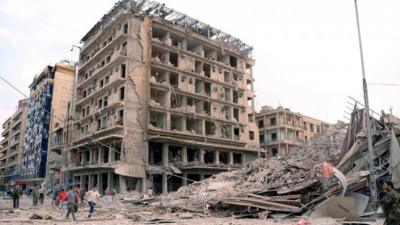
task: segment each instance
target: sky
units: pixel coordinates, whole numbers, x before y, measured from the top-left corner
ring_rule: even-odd
[[[253,55],[256,61],[254,69],[256,100],[256,110],[264,105],[281,106],[297,112],[333,123],[339,120],[345,120],[349,96],[363,101],[361,68],[354,5],[353,0],[249,0],[245,1],[229,0],[159,0],[169,7],[200,20],[234,36],[254,47]],[[70,50],[72,44],[78,44],[83,35],[114,5],[115,0],[0,0],[0,75],[12,83],[25,93],[29,94],[28,87],[34,75],[47,65],[57,63],[63,58],[77,60],[79,52]],[[366,75],[369,86],[370,107],[376,111],[393,109],[393,115],[400,116],[400,85],[371,85],[376,83],[381,84],[400,84],[400,0],[359,0],[359,10],[363,43]],[[0,80],[0,122],[4,120],[15,112],[18,100],[24,97]]]

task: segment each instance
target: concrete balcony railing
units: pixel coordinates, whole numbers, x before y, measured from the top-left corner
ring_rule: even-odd
[[[54,161],[50,161],[48,164],[49,168],[52,169],[60,169],[62,165],[62,164],[61,160],[52,160]]]
[[[123,16],[127,14],[129,12],[125,11],[120,11],[113,19],[113,20],[108,22],[102,27],[102,31],[100,32],[98,32],[92,36],[87,38],[82,47],[81,53],[85,53],[98,46],[98,45],[93,44],[98,40],[107,37],[109,37],[105,35],[109,35],[112,30],[120,28],[113,25],[119,25],[119,20],[123,18]]]
[[[17,175],[18,171],[16,168],[12,168],[14,169],[6,169],[5,172],[5,176],[7,176],[8,177]]]
[[[15,158],[13,161],[7,163],[6,166],[9,167],[16,166],[17,164],[17,162]]]
[[[98,67],[88,79],[82,80],[77,84],[77,88],[83,89],[88,86],[88,85],[93,83],[93,80],[97,79],[102,76],[112,68],[121,63],[125,60],[128,59],[127,53],[127,49],[122,49],[112,54],[109,60],[105,59],[104,64],[99,64]]]
[[[266,145],[276,145],[281,144],[298,145],[303,145],[304,143],[303,141],[299,140],[283,139],[281,140],[268,140],[263,143]]]
[[[79,69],[80,70],[84,70],[91,66],[97,62],[106,55],[109,50],[112,50],[112,46],[113,46],[120,43],[120,41],[125,40],[127,39],[128,35],[123,33],[122,31],[119,31],[113,35],[111,41],[107,41],[107,44],[96,52],[97,53],[92,54],[92,56],[88,59],[83,61],[82,59],[81,61],[81,65]]]
[[[6,159],[7,155],[8,154],[0,154],[0,160]]]
[[[14,139],[10,141],[10,145],[8,146],[12,147],[20,143],[19,137],[18,139],[14,140],[16,139]]]
[[[77,102],[76,104],[77,106],[81,106],[85,104],[89,104],[91,99],[98,97],[105,93],[107,91],[122,84],[126,80],[125,78],[121,78],[119,74],[115,73],[108,79],[110,79],[109,82],[102,87],[95,88],[90,95],[88,95],[85,97],[82,96]]]
[[[16,150],[9,150],[8,154],[7,152],[7,157],[11,157],[17,155],[18,153],[19,152],[15,149]]]

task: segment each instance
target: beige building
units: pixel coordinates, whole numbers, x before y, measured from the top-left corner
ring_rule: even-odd
[[[101,192],[107,187],[115,187],[118,191],[131,190],[145,191],[151,188],[155,192],[173,191],[193,180],[200,180],[258,157],[259,153],[258,129],[255,122],[254,99],[252,69],[254,61],[251,57],[252,48],[234,37],[199,21],[156,2],[123,0],[117,3],[82,39],[83,45],[80,55],[77,89],[75,120],[76,127],[73,144],[69,151],[67,172],[73,179],[73,183],[78,183],[87,189],[96,184]]]
[[[263,106],[260,112],[256,116],[257,123],[259,130],[260,147],[266,151],[266,156],[271,157],[277,155],[286,155],[293,149],[304,144],[311,139],[317,134],[328,128],[329,124],[320,120],[316,119],[293,112],[286,108],[281,107],[273,108],[269,106]]]
[[[67,163],[68,152],[70,145],[72,142],[73,126],[73,122],[70,118],[70,120],[66,120],[63,124],[59,124],[55,127],[50,136],[51,137],[50,141],[48,161],[48,172],[47,176],[49,181],[50,181],[51,185],[62,184],[68,183],[68,175],[66,171]]]
[[[1,165],[1,170],[0,174],[5,178],[4,181],[8,183],[17,181],[19,178],[23,152],[24,146],[24,138],[26,122],[28,101],[29,100],[25,99],[19,101],[17,110],[14,115],[7,119],[3,124],[3,131],[2,136],[3,138],[1,142],[2,145],[1,152],[2,157],[0,157]]]

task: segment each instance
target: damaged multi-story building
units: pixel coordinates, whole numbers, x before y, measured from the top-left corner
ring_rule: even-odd
[[[27,117],[24,143],[25,143],[22,160],[21,177],[22,183],[29,185],[36,185],[44,181],[48,168],[47,163],[51,158],[48,160],[49,137],[53,130],[64,122],[69,107],[72,96],[74,84],[75,70],[74,63],[68,60],[63,60],[59,63],[57,63],[53,66],[47,66],[39,73],[35,77],[29,87],[30,91],[29,103],[27,111]]]
[[[70,150],[67,170],[73,178],[74,183],[78,183],[87,189],[96,185],[101,192],[108,187],[115,188],[119,191],[132,190],[145,191],[151,189],[156,193],[172,191],[187,183],[203,179],[234,166],[255,159],[259,154],[258,129],[255,122],[254,100],[252,68],[255,62],[251,55],[252,47],[245,44],[241,40],[157,2],[145,1],[121,0],[82,38],[83,45],[80,53],[75,116],[77,130]]]
[[[271,157],[277,155],[286,155],[292,150],[302,145],[311,140],[318,134],[329,128],[330,124],[326,122],[295,112],[293,112],[289,109],[281,106],[274,108],[270,106],[263,106],[260,111],[256,116],[257,123],[259,130],[260,147],[264,150],[267,157]]]

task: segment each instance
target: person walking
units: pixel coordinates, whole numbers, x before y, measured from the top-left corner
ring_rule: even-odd
[[[55,203],[57,202],[57,198],[60,192],[60,189],[58,185],[54,187],[52,191],[52,205],[53,207],[58,205]]]
[[[74,206],[75,208],[74,207],[75,211],[73,212],[77,212],[78,210],[79,205],[80,201],[80,190],[81,192],[80,187],[79,185],[76,185],[74,189],[75,193],[76,193],[77,197],[76,205]]]
[[[114,202],[115,201],[115,197],[117,193],[115,186],[112,190],[112,201]]]
[[[76,221],[75,214],[75,209],[77,205],[78,201],[78,196],[76,192],[72,186],[69,188],[68,197],[68,202],[67,207],[68,205],[68,210],[65,218],[68,219],[69,219],[69,215],[72,214],[72,217],[73,221]]]
[[[100,196],[98,191],[97,190],[96,186],[94,186],[87,194],[87,199],[89,206],[89,213],[88,217],[90,218],[94,212],[96,204],[99,200]]]
[[[33,206],[37,206],[38,202],[39,192],[38,193],[38,188],[36,187],[34,187],[32,191],[32,194]]]
[[[84,204],[86,192],[85,188],[82,188],[80,191],[80,205],[83,206]]]
[[[68,195],[68,193],[63,190],[65,189],[61,188],[60,192],[56,200],[56,206],[59,206],[60,212],[61,216],[62,215],[66,214]]]
[[[20,188],[18,187],[20,186],[16,186],[12,191],[13,204],[13,208],[19,208],[19,201],[21,194],[22,193]]]
[[[399,194],[394,188],[394,184],[390,181],[385,181],[383,185],[383,191],[382,195],[383,195],[379,202],[382,206],[385,218],[386,218],[385,221],[384,225],[399,225],[400,223],[400,217],[399,198]]]
[[[40,205],[43,205],[44,201],[45,189],[43,185],[38,191],[39,195],[39,201]]]

